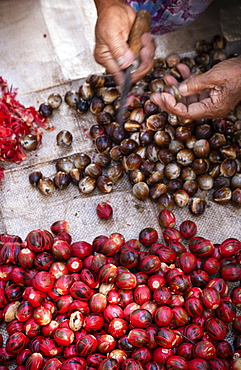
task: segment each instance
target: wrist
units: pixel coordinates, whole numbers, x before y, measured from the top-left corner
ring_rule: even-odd
[[[94,0],[95,6],[96,6],[97,14],[99,15],[100,12],[105,8],[106,8],[111,5],[120,4],[125,4],[125,0]]]

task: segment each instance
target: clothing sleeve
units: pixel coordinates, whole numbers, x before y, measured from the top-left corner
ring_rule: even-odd
[[[213,0],[148,0],[126,0],[126,3],[131,6],[137,11],[141,9],[145,9],[149,11],[152,17],[152,21],[151,32],[158,35],[168,33],[187,26],[188,25],[202,14],[205,10],[212,2]]]

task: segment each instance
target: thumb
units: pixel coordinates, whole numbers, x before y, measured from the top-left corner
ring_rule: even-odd
[[[206,73],[196,76],[192,76],[188,79],[182,82],[179,86],[179,90],[181,95],[186,96],[197,94],[199,94],[203,91],[207,89],[212,88],[214,85],[210,83],[209,79]]]

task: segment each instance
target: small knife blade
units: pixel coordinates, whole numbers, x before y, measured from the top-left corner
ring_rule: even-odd
[[[140,40],[142,34],[150,31],[151,25],[151,18],[150,13],[146,10],[139,10],[136,15],[135,21],[131,29],[128,41],[129,46],[134,53],[135,59],[139,58],[140,51],[142,46]],[[121,88],[121,92],[120,105],[116,116],[116,120],[119,125],[123,127],[125,119],[125,115],[127,110],[127,106],[126,104],[129,92],[133,83],[131,76],[132,65],[124,70],[125,77],[124,78],[124,82]]]
[[[124,82],[122,86],[121,91],[120,105],[118,111],[117,110],[116,120],[119,125],[123,127],[125,119],[125,117],[127,109],[127,101],[128,95],[132,85],[131,72],[131,66],[127,67],[124,72],[125,76]]]

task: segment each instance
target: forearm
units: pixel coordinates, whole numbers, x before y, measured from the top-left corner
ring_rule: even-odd
[[[116,4],[121,3],[121,4],[125,3],[125,0],[94,0],[94,1],[97,11],[98,14],[105,8],[113,4]]]

